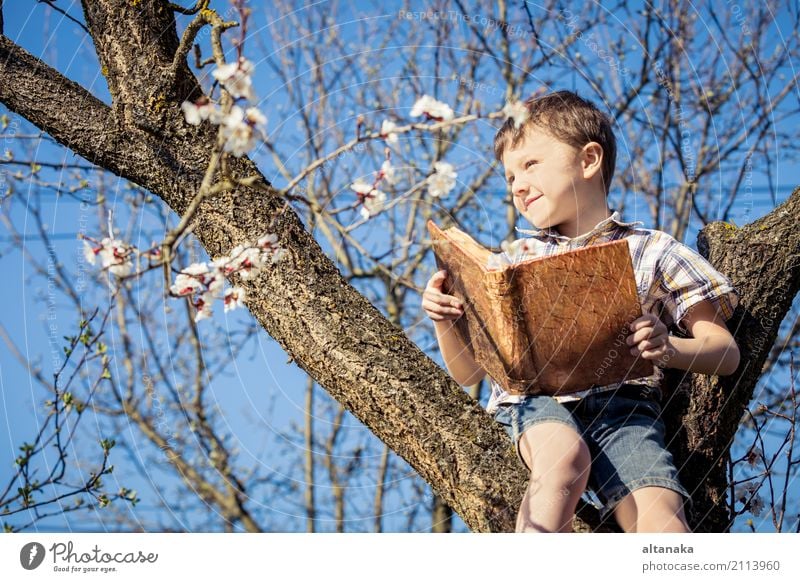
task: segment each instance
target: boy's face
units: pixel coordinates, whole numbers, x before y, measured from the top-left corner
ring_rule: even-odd
[[[544,131],[530,127],[522,141],[516,149],[506,149],[502,157],[506,180],[512,191],[514,206],[529,222],[538,228],[557,228],[560,224],[574,222],[586,193],[586,181],[581,161],[581,151],[552,137]]]

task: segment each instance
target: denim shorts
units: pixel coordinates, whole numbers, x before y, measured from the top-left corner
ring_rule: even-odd
[[[626,384],[634,390],[633,395],[629,390],[624,396],[613,391],[591,394],[577,401],[560,403],[550,396],[528,396],[519,403],[501,403],[494,413],[494,418],[501,424],[515,444],[517,455],[524,466],[528,469],[520,452],[519,443],[521,434],[533,425],[544,422],[559,422],[574,428],[587,444],[591,454],[591,469],[587,489],[597,496],[600,505],[588,498],[600,511],[601,518],[605,520],[619,502],[633,490],[647,486],[658,486],[676,491],[692,506],[692,500],[686,489],[680,483],[672,455],[664,444],[665,426],[661,415],[661,392],[659,388]]]

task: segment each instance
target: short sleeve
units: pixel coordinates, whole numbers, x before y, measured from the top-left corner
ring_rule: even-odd
[[[672,238],[658,262],[657,276],[659,281],[658,290],[658,297],[680,330],[688,333],[683,318],[692,306],[704,300],[709,300],[725,322],[732,316],[739,300],[738,294],[727,277],[719,272],[700,253]]]

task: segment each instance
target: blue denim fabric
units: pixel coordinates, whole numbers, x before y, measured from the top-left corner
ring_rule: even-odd
[[[665,425],[661,417],[661,392],[657,387],[641,386],[641,395],[637,397],[620,396],[613,391],[590,395],[577,402],[558,403],[552,396],[529,396],[519,403],[501,404],[494,413],[495,420],[501,424],[514,443],[520,461],[529,470],[520,454],[519,441],[522,433],[533,425],[543,422],[560,422],[575,429],[589,447],[592,459],[588,488],[599,498],[601,518],[606,519],[619,501],[635,489],[647,486],[660,486],[676,491],[684,497],[692,508],[691,496],[680,483],[672,455],[664,444]]]

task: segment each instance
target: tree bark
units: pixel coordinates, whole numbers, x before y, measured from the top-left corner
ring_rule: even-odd
[[[473,531],[512,531],[527,477],[505,433],[471,397],[344,279],[292,210],[280,212],[285,202],[279,195],[255,188],[241,187],[204,201],[196,216],[194,233],[212,257],[227,253],[233,246],[255,240],[269,228],[288,252],[286,259],[254,281],[232,280],[247,290],[248,307],[260,324],[304,370],[415,469]],[[6,38],[0,36],[0,101],[89,161],[149,190],[181,216],[195,196],[217,135],[206,123],[197,128],[184,123],[179,103],[200,95],[200,84],[182,62],[173,81],[169,76],[178,40],[173,14],[164,0],[143,0],[135,6],[123,0],[84,1],[86,17],[112,97],[111,108]],[[747,403],[780,322],[797,290],[797,237],[790,232],[797,221],[797,191],[790,201],[765,219],[731,233],[726,226],[712,225],[706,229],[702,247],[721,271],[732,277],[743,298],[732,323],[742,350],[742,373],[727,379],[695,378],[685,389],[688,398],[670,413],[686,425],[672,450],[677,455],[695,451],[682,476],[697,485],[695,504],[714,510],[697,522],[706,530],[721,528],[720,495],[725,475],[716,469],[705,479],[706,463],[724,457],[743,405]],[[235,177],[261,175],[255,165],[245,158],[229,160]],[[598,527],[597,511],[582,504],[575,530]],[[771,324],[761,315],[778,304]],[[785,290],[781,301],[775,301],[778,289]],[[735,396],[725,403],[719,394]]]
[[[674,395],[665,409],[669,433],[679,436],[671,449],[681,470],[681,480],[693,496],[695,531],[728,531],[732,517],[726,508],[727,460],[730,448],[744,412],[752,398],[755,386],[782,322],[800,288],[800,233],[797,228],[800,211],[800,189],[795,189],[790,198],[766,216],[740,228],[727,223],[711,223],[698,234],[698,249],[718,270],[729,277],[740,296],[740,303],[728,324],[742,353],[737,373],[727,377],[690,376],[683,380],[673,369],[667,376],[666,392]]]

